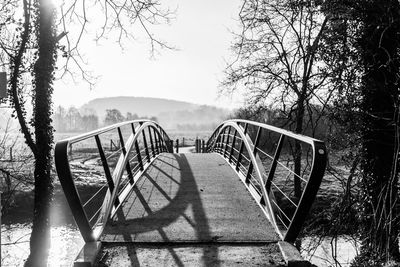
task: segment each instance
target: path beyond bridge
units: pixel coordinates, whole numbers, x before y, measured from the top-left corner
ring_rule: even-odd
[[[211,136],[205,149],[203,144],[200,153],[173,153],[170,139],[160,126],[150,121],[135,121],[119,124],[80,136],[58,142],[55,151],[57,172],[76,222],[85,241],[85,245],[75,260],[74,266],[276,266],[309,266],[310,262],[304,261],[293,244],[297,237],[320,184],[325,166],[326,154],[323,142],[262,124],[238,120],[222,123]],[[301,165],[291,164],[289,150],[297,142],[302,142]],[[110,133],[117,129],[120,147],[104,147],[102,140],[110,140]],[[128,138],[124,137],[123,126],[128,126]],[[97,148],[90,147],[94,140]],[[81,181],[88,180],[84,187]]]

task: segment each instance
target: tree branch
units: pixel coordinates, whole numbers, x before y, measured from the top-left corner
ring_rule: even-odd
[[[35,155],[36,154],[37,148],[35,143],[33,140],[33,136],[28,127],[26,122],[25,113],[24,102],[20,100],[19,86],[19,82],[21,74],[21,69],[23,65],[23,57],[26,50],[30,34],[30,17],[31,15],[29,11],[30,7],[27,0],[23,0],[24,19],[23,30],[21,37],[20,44],[15,56],[11,57],[12,68],[13,66],[10,81],[10,96],[21,128],[21,130],[25,138],[26,143]]]

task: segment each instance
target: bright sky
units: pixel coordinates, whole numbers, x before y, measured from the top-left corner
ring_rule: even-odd
[[[97,81],[94,89],[90,90],[88,84],[84,82],[74,83],[70,81],[59,81],[55,82],[54,101],[56,105],[68,106],[72,105],[79,106],[95,98],[111,96],[135,96],[156,97],[180,100],[201,104],[215,105],[228,108],[239,107],[242,101],[240,97],[232,98],[228,96],[217,97],[218,86],[223,77],[225,62],[231,55],[230,45],[233,41],[233,36],[230,30],[236,30],[239,26],[237,19],[241,0],[188,0],[182,1],[176,0],[160,1],[173,9],[177,7],[176,18],[169,26],[163,26],[157,32],[160,37],[179,49],[179,51],[162,50],[156,59],[151,59],[147,42],[141,38],[126,45],[124,52],[113,40],[105,42],[103,41],[99,47],[94,41],[85,42],[82,49],[88,62],[88,68],[95,75],[100,77]]]

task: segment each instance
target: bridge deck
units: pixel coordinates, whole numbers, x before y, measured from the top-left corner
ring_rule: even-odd
[[[102,255],[109,255],[104,260],[109,265],[128,264],[132,265],[157,266],[157,262],[169,266],[173,265],[180,266],[188,265],[193,266],[248,265],[279,266],[284,263],[277,244],[279,238],[271,225],[242,183],[237,175],[221,156],[217,154],[161,154],[147,170],[128,199],[114,218],[109,221],[102,238],[104,242]]]

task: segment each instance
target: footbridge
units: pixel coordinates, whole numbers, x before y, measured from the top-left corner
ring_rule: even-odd
[[[75,266],[279,266],[309,266],[308,262],[303,260],[294,245],[316,195],[324,173],[326,162],[326,151],[324,142],[268,125],[244,120],[229,120],[219,125],[206,142],[196,142],[196,153],[177,153],[173,142],[162,128],[155,121],[137,120],[117,124],[58,142],[55,148],[55,159],[57,174],[77,225],[85,242],[84,246],[74,262]]]

